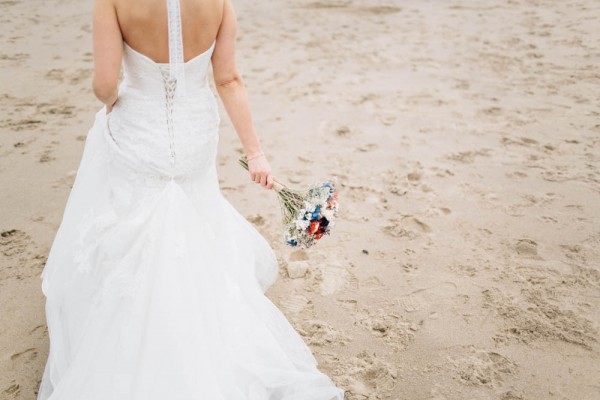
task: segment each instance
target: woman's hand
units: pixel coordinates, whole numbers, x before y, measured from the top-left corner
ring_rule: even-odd
[[[271,189],[273,185],[273,178],[270,166],[264,154],[253,155],[248,157],[248,168],[250,175],[251,180],[267,189]]]

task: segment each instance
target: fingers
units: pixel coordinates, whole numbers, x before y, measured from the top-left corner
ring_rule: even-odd
[[[252,173],[251,176],[251,180],[256,183],[266,188],[271,188],[273,181],[273,180],[272,176],[270,172],[258,172],[256,173]]]
[[[265,188],[269,188],[272,186],[273,180],[268,162],[262,157],[249,161],[250,179],[254,182],[260,185]]]
[[[268,183],[268,178],[271,174],[267,172],[259,172],[251,175],[251,180],[256,183],[266,188]]]
[[[256,183],[260,183],[260,173],[252,173],[251,176],[251,180]]]
[[[267,181],[267,174],[265,173],[261,175],[260,184],[261,186],[266,187]]]

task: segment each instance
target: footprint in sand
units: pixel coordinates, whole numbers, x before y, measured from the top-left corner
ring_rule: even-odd
[[[477,268],[472,265],[467,264],[463,263],[456,263],[455,261],[455,263],[449,266],[449,269],[454,272],[461,275],[469,277],[473,277],[477,276],[478,271]]]
[[[517,374],[518,370],[518,365],[506,357],[496,352],[479,349],[471,347],[469,353],[461,357],[449,357],[449,367],[458,377],[461,383],[471,386],[480,386],[499,387],[506,380]]]
[[[56,105],[45,103],[36,104],[37,108],[37,112],[40,114],[49,115],[54,115],[69,118],[75,118],[75,107],[67,105]]]
[[[538,145],[539,143],[537,140],[526,137],[513,138],[511,137],[502,137],[501,142],[502,144],[507,145],[528,146],[534,145]]]
[[[36,254],[31,250],[36,250],[34,245],[29,236],[25,232],[15,229],[0,232],[0,258],[3,258],[2,263],[5,267],[0,270],[0,281],[13,278],[20,279],[40,274],[46,261],[47,257],[41,254]]]
[[[432,232],[432,229],[425,223],[414,217],[409,217],[402,220],[405,226],[412,228],[423,233],[428,233]]]
[[[516,171],[511,173],[506,173],[505,176],[509,178],[514,178],[519,179],[526,178],[528,175],[525,173],[520,171]]]
[[[362,281],[360,285],[361,288],[367,288],[371,290],[381,290],[381,289],[384,285],[381,281],[381,279],[376,276],[369,276],[369,277]]]
[[[370,143],[356,148],[358,151],[363,152],[369,152],[377,149],[378,147],[378,145],[374,143]]]
[[[529,257],[539,258],[538,253],[538,244],[534,241],[530,239],[519,239],[515,245],[515,249],[518,254],[522,256]]]
[[[304,261],[309,260],[309,256],[307,251],[303,250],[297,250],[292,252],[291,252],[288,257],[288,261]]]
[[[43,151],[39,158],[39,162],[42,163],[46,163],[52,161],[56,159],[57,158],[52,155],[52,150],[50,149],[48,149]]]
[[[53,182],[52,187],[53,188],[65,187],[72,188],[73,185],[77,174],[77,170],[71,170],[66,173],[62,178],[60,178]]]
[[[341,137],[346,137],[350,135],[351,133],[351,131],[349,127],[345,126],[339,126],[335,131],[336,136]]]
[[[307,310],[313,310],[313,302],[308,298],[300,294],[291,294],[293,295],[286,296],[285,300],[280,302],[281,307],[286,311],[286,314],[298,314]]]
[[[19,395],[21,391],[20,385],[13,380],[11,384],[5,389],[2,391],[2,395],[1,398],[6,400],[11,399],[16,399]]]
[[[72,72],[69,77],[69,83],[76,86],[81,84],[81,82],[83,82],[88,81],[91,77],[94,71],[90,68],[79,68]]]
[[[61,82],[63,82],[65,73],[63,69],[51,69],[46,73],[45,77],[48,79],[55,80]]]
[[[387,112],[380,115],[379,116],[380,122],[384,125],[386,126],[390,126],[394,124],[397,120],[397,116],[395,113],[391,112]]]
[[[403,294],[398,296],[395,301],[397,307],[406,312],[410,313],[423,310],[438,309],[440,312],[451,305],[450,299],[456,297],[457,285],[453,282],[448,281],[446,282],[442,282],[436,285],[429,287],[417,289],[409,293]]]
[[[343,346],[347,345],[351,341],[350,337],[335,329],[329,324],[323,321],[315,319],[310,319],[302,322],[299,331],[300,335],[303,336],[310,345],[319,346],[327,346],[333,344]]]
[[[447,215],[451,213],[451,209],[446,207],[441,207],[437,209],[442,212],[445,215]]]
[[[265,221],[264,217],[259,213],[255,213],[257,214],[248,215],[246,218],[248,221],[255,225],[261,226],[264,225]]]
[[[525,398],[523,395],[523,394],[516,393],[511,390],[508,391],[501,394],[500,400],[524,400]]]
[[[390,313],[382,309],[372,312],[367,309],[362,309],[357,315],[357,324],[365,328],[375,337],[382,338],[388,346],[398,351],[403,350],[414,340],[414,332],[419,331],[419,324],[411,322],[402,318],[401,316]]]
[[[39,325],[34,328],[30,331],[30,335],[35,333],[42,332],[43,336],[47,334],[47,325],[43,324],[44,325]]]
[[[354,357],[342,360],[335,364],[333,370],[340,385],[345,388],[348,400],[359,399],[382,399],[387,398],[392,392],[395,386],[398,375],[397,368],[383,361],[374,354],[364,350]]]
[[[417,238],[420,233],[429,233],[433,231],[427,224],[414,217],[411,216],[407,217],[403,217],[400,221],[396,218],[392,218],[388,220],[388,224],[383,227],[383,232],[389,236],[397,238],[401,237],[405,237],[411,240]]]
[[[401,11],[401,7],[381,5],[383,6],[373,6],[365,7],[361,9],[362,12],[371,14],[380,15],[393,14]]]
[[[353,299],[336,299],[336,302],[342,307],[349,310],[356,311],[358,307],[358,303],[357,300]]]
[[[27,150],[27,146],[36,141],[35,137],[30,139],[24,140],[24,139],[14,143],[13,146],[16,149],[21,149],[21,154],[25,154],[27,153],[26,148]]]
[[[16,121],[10,120],[11,119],[0,122],[0,127],[2,128],[6,127],[15,132],[26,130],[31,130],[38,129],[40,125],[46,124],[44,121],[37,119],[31,118],[29,119],[24,119]]]
[[[407,178],[409,182],[417,182],[421,180],[422,176],[420,172],[412,172],[407,174]]]
[[[433,167],[429,169],[435,173],[435,176],[443,178],[450,177],[455,175],[455,173],[447,169],[443,169],[435,167]]]
[[[549,216],[540,216],[536,218],[543,222],[551,223],[556,224],[554,223],[558,223],[558,221],[556,218]]]
[[[25,53],[17,53],[12,55],[4,54],[0,54],[0,60],[5,61],[22,61],[27,59],[31,56],[30,55]]]
[[[314,280],[311,286],[318,287],[320,294],[324,296],[329,296],[349,288],[354,290],[358,289],[359,284],[358,280],[354,274],[341,265],[329,264],[315,270]]]
[[[294,261],[284,262],[283,268],[286,272],[288,277],[293,279],[302,278],[306,276],[310,269],[310,265],[308,261]]]
[[[345,0],[334,0],[330,1],[323,2],[319,1],[312,2],[306,5],[305,8],[312,9],[324,9],[322,10],[331,9],[336,9],[348,7],[352,2]]]
[[[476,150],[472,151],[466,151],[454,153],[446,156],[446,159],[460,163],[465,164],[469,164],[474,162],[477,157],[489,157],[492,149],[484,148]]]
[[[35,360],[38,356],[38,352],[36,348],[29,348],[27,349],[17,353],[15,353],[10,357],[11,361],[15,361],[18,359],[25,362],[26,364],[31,362]]]
[[[11,229],[0,233],[0,250],[3,255],[7,257],[13,257],[21,254],[26,251],[26,245],[29,238],[24,232],[15,229]]]
[[[569,309],[565,309],[555,305],[553,300],[548,298],[548,294],[532,289],[524,289],[519,297],[510,297],[504,294],[499,289],[493,288],[482,291],[484,301],[483,308],[492,310],[497,315],[503,318],[506,327],[492,338],[498,343],[516,342],[528,344],[538,341],[559,341],[580,346],[588,350],[592,349],[593,344],[597,342],[598,331],[592,322]]]
[[[498,107],[487,107],[489,108],[484,108],[479,110],[479,113],[484,115],[487,116],[498,116],[502,114],[502,108]]]

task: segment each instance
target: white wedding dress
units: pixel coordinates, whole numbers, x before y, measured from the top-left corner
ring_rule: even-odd
[[[42,275],[42,290],[46,297],[46,313],[50,342],[49,354],[37,399],[44,400],[336,400],[344,398],[344,392],[319,370],[314,356],[290,323],[263,292],[277,279],[277,262],[271,247],[252,225],[239,214],[220,193],[215,165],[220,119],[216,102],[208,83],[207,73],[215,43],[206,51],[184,64],[178,0],[168,0],[170,64],[159,64],[124,44],[124,79],[120,85],[118,101],[109,116],[100,109],[86,139],[83,155],[66,208]]]

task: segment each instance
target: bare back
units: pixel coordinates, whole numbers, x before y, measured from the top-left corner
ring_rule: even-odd
[[[130,47],[159,63],[167,63],[169,59],[167,13],[165,0],[114,0],[115,7],[119,25],[123,39]],[[184,60],[187,61],[202,53],[208,49],[215,39],[219,30],[223,16],[223,0],[180,0],[181,6],[182,29],[184,53]]]

